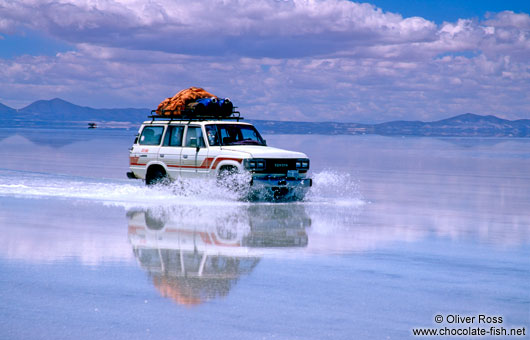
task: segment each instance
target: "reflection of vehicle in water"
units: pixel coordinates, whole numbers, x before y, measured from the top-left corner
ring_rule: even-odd
[[[170,298],[180,304],[193,305],[218,297],[226,296],[231,288],[242,275],[249,274],[258,263],[262,256],[282,249],[308,246],[308,237],[305,229],[311,225],[311,220],[306,214],[303,206],[253,205],[234,207],[196,207],[182,206],[162,209],[130,210],[127,214],[129,225],[128,233],[135,257],[152,279],[154,285],[164,297]]]

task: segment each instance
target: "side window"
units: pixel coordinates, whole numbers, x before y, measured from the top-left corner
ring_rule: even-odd
[[[223,141],[223,145],[229,144],[230,140],[227,129],[224,127],[219,127],[221,140]]]
[[[185,145],[187,147],[205,147],[205,143],[204,143],[202,131],[200,127],[188,127],[187,129]]]
[[[214,125],[206,125],[206,131],[208,142],[210,146],[220,146],[220,143],[218,131],[216,126]]]
[[[163,135],[164,127],[162,126],[146,126],[143,130],[141,135],[139,139],[139,144],[142,145],[159,145],[161,141],[162,133]]]
[[[182,139],[184,128],[183,126],[169,126],[166,132],[165,138],[164,139],[163,146],[182,146]]]

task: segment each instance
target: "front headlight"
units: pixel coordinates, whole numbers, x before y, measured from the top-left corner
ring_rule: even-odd
[[[309,159],[300,159],[296,161],[296,168],[300,170],[308,170],[309,168]]]
[[[265,160],[261,159],[245,159],[243,163],[245,168],[248,170],[261,170],[265,169]]]

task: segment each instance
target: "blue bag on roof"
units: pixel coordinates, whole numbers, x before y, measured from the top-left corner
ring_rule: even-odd
[[[234,107],[232,103],[229,98],[220,98],[213,97],[209,98],[202,98],[198,99],[193,102],[188,104],[187,109],[191,111],[195,116],[199,116],[203,115],[208,116],[212,116],[229,117],[233,112]]]
[[[233,111],[233,104],[228,97],[223,99],[219,99],[218,103],[220,110],[220,115],[224,117],[227,117],[231,115]]]

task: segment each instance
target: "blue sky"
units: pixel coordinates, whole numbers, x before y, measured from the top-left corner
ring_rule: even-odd
[[[406,17],[415,16],[419,16],[440,24],[444,21],[456,21],[461,18],[483,18],[488,12],[493,13],[508,10],[516,12],[521,12],[530,13],[530,1],[524,0],[506,0],[502,1],[496,0],[412,0],[405,1],[387,0],[374,0],[370,2],[386,11],[399,13]]]
[[[96,107],[137,107],[154,108],[163,99],[186,87],[200,86],[220,96],[230,97],[248,117],[290,120],[328,120],[375,122],[397,119],[435,120],[463,113],[493,114],[510,119],[529,118],[530,68],[530,1],[412,1],[375,0],[367,4],[341,0],[228,0],[223,2],[170,0],[141,1],[109,0],[26,0],[12,1],[0,0],[0,102],[19,109],[35,100],[59,97],[80,105]]]
[[[0,40],[0,58],[11,59],[15,57],[27,54],[30,55],[38,55],[53,56],[60,52],[66,52],[75,49],[75,46],[67,43],[56,38],[51,37],[33,30],[20,30],[22,31],[12,34],[3,34]]]

